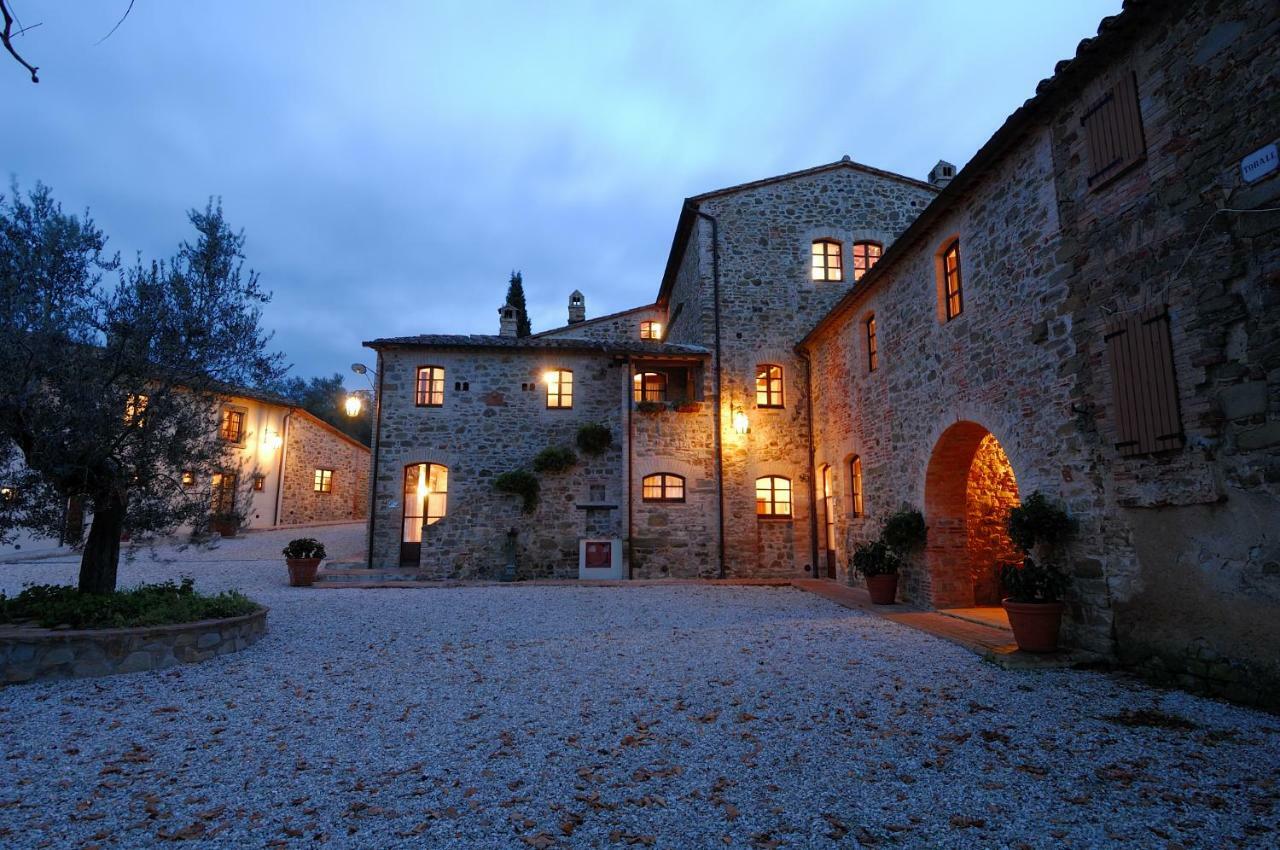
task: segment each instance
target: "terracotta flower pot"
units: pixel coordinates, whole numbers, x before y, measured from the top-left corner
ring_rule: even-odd
[[[894,573],[866,576],[866,583],[872,604],[889,605],[895,603],[898,575]]]
[[[239,523],[236,519],[216,518],[210,522],[210,529],[225,538],[231,538],[235,537],[239,529]]]
[[[289,584],[296,587],[311,586],[314,581],[321,558],[308,558],[302,559],[286,558],[289,575]]]
[[[1033,603],[1015,602],[1005,598],[1002,604],[1007,613],[1016,643],[1021,651],[1041,653],[1052,652],[1058,650],[1060,625],[1065,607],[1063,602],[1045,602]]]

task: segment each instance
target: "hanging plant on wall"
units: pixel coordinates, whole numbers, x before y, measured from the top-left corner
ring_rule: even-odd
[[[533,469],[539,473],[558,473],[566,471],[576,464],[578,459],[572,449],[560,445],[543,449],[533,460]]]
[[[494,484],[495,489],[504,493],[521,496],[523,500],[523,509],[525,513],[530,513],[537,507],[539,491],[539,481],[534,474],[526,470],[516,470],[501,474],[495,479]]]
[[[591,455],[598,455],[607,450],[612,444],[612,431],[605,425],[598,423],[589,423],[581,427],[578,431],[576,441],[580,450]]]
[[[635,403],[635,410],[640,413],[651,414],[659,413],[667,411],[670,408],[666,402],[658,401],[640,401]]]
[[[886,520],[880,539],[899,555],[906,555],[923,547],[927,539],[927,529],[922,513],[915,508],[903,507]]]

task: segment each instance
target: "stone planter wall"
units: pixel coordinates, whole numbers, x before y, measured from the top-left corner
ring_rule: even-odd
[[[107,629],[59,630],[24,628],[0,628],[0,682],[9,683],[108,675],[162,669],[182,664],[193,663],[244,649],[258,640],[266,631],[267,608],[263,607],[256,612],[228,619],[200,621],[173,625]]]

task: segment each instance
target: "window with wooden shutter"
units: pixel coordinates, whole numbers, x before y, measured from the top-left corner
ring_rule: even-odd
[[[1116,448],[1122,457],[1179,449],[1184,441],[1178,401],[1167,307],[1161,305],[1109,320],[1105,334],[1111,374]]]
[[[1101,98],[1089,107],[1081,117],[1089,158],[1089,172],[1086,182],[1092,191],[1126,171],[1145,157],[1145,145],[1135,76],[1130,72],[1103,93]]]

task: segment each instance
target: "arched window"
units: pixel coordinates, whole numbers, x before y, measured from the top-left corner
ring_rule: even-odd
[[[642,499],[646,502],[685,502],[685,479],[677,474],[659,473],[645,476],[642,481]]]
[[[653,372],[641,372],[635,374],[633,378],[633,394],[635,402],[661,402],[666,400],[667,388],[667,378],[665,374]]]
[[[855,455],[850,462],[850,479],[851,513],[855,518],[864,516],[863,482],[862,463],[860,457]]]
[[[811,250],[812,264],[812,280],[817,281],[839,281],[843,279],[841,245],[838,241],[827,239],[822,239],[813,241]]]
[[[949,321],[961,314],[963,308],[962,287],[962,276],[959,243],[958,238],[951,241],[943,250],[940,257],[941,261],[942,295],[945,319]]]
[[[769,476],[756,479],[756,512],[758,517],[791,517],[791,482],[788,478],[777,476]]]
[[[862,241],[854,243],[852,247],[853,263],[853,278],[856,283],[866,272],[870,270],[882,254],[882,247],[880,243],[873,241]]]
[[[547,388],[546,408],[551,409],[568,409],[573,407],[573,374],[571,370],[563,369],[554,369],[546,372],[544,378]]]
[[[874,372],[878,367],[878,344],[876,320],[875,315],[871,313],[864,322],[864,327],[868,372]]]
[[[756,401],[757,407],[773,408],[782,408],[784,404],[784,395],[783,372],[782,367],[774,364],[758,364],[756,371]]]
[[[662,340],[662,324],[657,321],[642,321],[640,324],[640,338],[646,340]]]
[[[418,367],[415,394],[415,405],[421,407],[439,407],[443,405],[444,395],[445,370],[441,367],[428,365]]]
[[[444,465],[430,463],[416,463],[405,466],[402,519],[401,564],[417,566],[420,560],[423,525],[433,525],[446,515],[447,505],[448,470]]]

